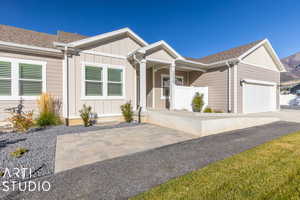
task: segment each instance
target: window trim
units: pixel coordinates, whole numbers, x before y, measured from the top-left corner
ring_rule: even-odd
[[[125,66],[119,65],[104,64],[100,63],[86,62],[82,62],[81,65],[81,100],[112,100],[125,99],[125,88],[126,83],[125,74],[126,73]],[[98,67],[102,67],[102,73],[103,81],[102,79],[103,87],[103,95],[101,96],[86,96],[85,85],[85,66],[91,66]],[[108,96],[108,68],[120,69],[124,70],[122,72],[122,96]]]
[[[171,77],[167,74],[161,74],[161,93],[160,98],[164,100],[168,98],[167,97],[163,95],[163,79],[167,77],[167,78]],[[181,78],[183,83],[184,86],[184,76],[178,75],[174,76],[177,78]]]
[[[12,63],[7,61],[3,61],[3,62],[7,62],[10,63],[10,69],[11,67],[10,71],[11,73],[10,74],[10,78],[6,78],[0,77],[0,80],[10,80],[10,85],[11,85],[10,89],[11,91],[10,92],[12,96],[13,92],[13,79],[12,81],[13,74],[12,76],[13,72],[12,67],[13,69],[12,64]],[[0,98],[3,97],[8,97],[6,96],[2,95],[4,96],[0,96]],[[1,59],[0,61],[2,61]]]
[[[26,100],[37,100],[39,96],[20,96],[19,93],[19,81],[21,80],[19,77],[19,64],[23,63],[24,64],[28,64],[41,65],[42,67],[42,92],[46,92],[47,81],[46,72],[46,68],[47,62],[45,61],[32,60],[4,57],[0,57],[0,61],[9,62],[11,63],[11,95],[9,96],[0,96],[0,100],[21,100],[19,99]],[[26,79],[21,79],[24,80]]]
[[[104,95],[104,67],[100,66],[88,65],[87,64],[83,66],[83,78],[84,84],[83,82],[84,87],[83,89],[84,95],[85,97],[92,98],[96,98],[103,97]],[[96,96],[87,96],[86,93],[86,82],[98,83],[102,83],[102,95]],[[101,73],[102,79],[101,81],[91,80],[86,80],[86,67],[95,67],[102,68]]]

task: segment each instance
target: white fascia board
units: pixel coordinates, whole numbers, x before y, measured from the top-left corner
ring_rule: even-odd
[[[255,84],[266,85],[275,86],[278,84],[275,82],[263,81],[259,80],[249,79],[243,79],[242,82]]]
[[[274,59],[275,63],[276,61],[277,66],[281,73],[282,72],[286,72],[285,68],[282,64],[278,56],[272,46],[268,39],[265,39],[263,40],[259,43],[253,47],[251,48],[240,56],[239,57],[240,60],[244,59],[247,56],[257,49],[261,46],[265,44],[267,45],[268,49],[267,49],[271,55]]]
[[[19,48],[30,49],[34,50],[43,51],[56,53],[60,53],[62,52],[56,49],[47,48],[34,46],[28,45],[19,44],[15,43],[9,42],[0,41],[0,45],[15,47]]]
[[[124,34],[126,34],[126,33],[133,38],[138,42],[144,46],[148,45],[149,44],[145,41],[131,30],[132,29],[126,28],[122,28],[124,29],[121,29],[114,31],[102,34],[87,38],[77,41],[69,43],[70,48],[71,47],[75,47],[80,46],[84,44],[86,44],[97,41],[100,41],[107,38],[116,36]]]
[[[150,50],[157,47],[161,46],[165,48],[170,53],[178,59],[185,59],[169,45],[164,41],[162,40],[157,42],[156,42],[149,45],[141,48],[136,51],[143,54],[144,54],[149,50]]]
[[[188,68],[191,69],[198,70],[204,72],[206,72],[206,68],[207,70],[208,65],[203,63],[192,61],[184,59],[176,59],[175,61],[175,65],[176,64],[188,65]],[[200,67],[205,67],[205,69],[204,69]]]

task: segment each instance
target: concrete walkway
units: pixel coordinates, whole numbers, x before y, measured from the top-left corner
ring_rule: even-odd
[[[57,139],[55,163],[55,173],[92,163],[113,158],[122,156],[155,148],[191,139],[195,138],[195,136],[174,130],[153,125],[147,124],[142,124],[142,125],[131,127],[115,128],[78,134],[71,134],[58,136]]]
[[[51,182],[53,188],[48,192],[38,192],[14,193],[10,194],[8,199],[48,200],[65,199],[86,199],[84,200],[105,199],[109,200],[118,199],[127,199],[127,198],[149,189],[170,179],[205,166],[210,163],[223,159],[237,153],[239,153],[255,146],[289,133],[300,130],[300,124],[288,122],[276,122],[276,123],[234,131],[222,134],[213,135],[166,146],[152,150],[100,162],[55,174],[54,176],[46,177],[38,181],[47,180]]]

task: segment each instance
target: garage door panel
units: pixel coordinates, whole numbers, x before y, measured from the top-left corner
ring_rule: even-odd
[[[276,89],[274,86],[270,86],[253,84],[245,83],[243,86],[243,112],[245,113],[266,112],[271,111],[275,111],[276,109]]]

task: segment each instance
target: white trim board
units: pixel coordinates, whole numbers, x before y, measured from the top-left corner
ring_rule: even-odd
[[[115,58],[122,59],[127,59],[126,56],[119,55],[107,53],[104,53],[91,50],[84,50],[80,52],[86,54],[97,55],[102,56]]]
[[[243,79],[242,82],[253,84],[264,85],[276,86],[278,84],[275,82],[263,81],[251,79]]]
[[[77,41],[69,43],[69,46],[74,47],[80,46],[86,44],[92,43],[98,41],[99,41],[112,37],[120,36],[121,35],[126,34],[133,38],[134,39],[143,46],[145,46],[149,44],[145,41],[130,29],[128,28],[124,28],[122,29],[121,29],[114,31],[102,34],[87,38]]]

